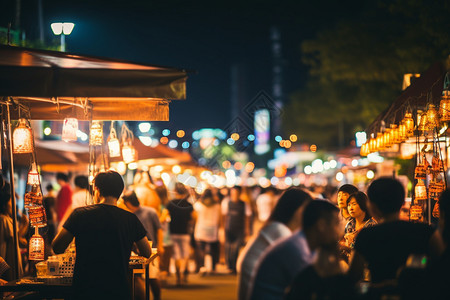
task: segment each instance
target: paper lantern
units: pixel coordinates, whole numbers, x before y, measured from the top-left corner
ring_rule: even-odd
[[[33,163],[31,168],[29,172],[28,173],[27,180],[27,184],[30,185],[39,185],[40,183],[40,176],[38,171],[37,170],[35,163]]]
[[[133,146],[126,143],[126,144],[123,145],[122,150],[122,156],[125,163],[128,164],[137,160],[137,154],[135,149]]]
[[[390,136],[391,141],[393,144],[397,144],[401,142],[399,135],[398,126],[395,124],[391,124],[390,127],[391,127]]]
[[[369,143],[369,149],[370,153],[373,153],[377,151],[376,146],[376,139],[374,138],[370,138]]]
[[[415,179],[426,179],[426,169],[423,164],[418,164],[415,169]]]
[[[27,208],[31,207],[42,206],[43,204],[43,198],[42,194],[38,185],[34,185],[31,191],[26,193],[24,197],[24,206]]]
[[[406,140],[408,136],[407,137],[406,126],[403,121],[403,119],[399,125],[398,130],[399,128],[399,137],[401,141],[402,142]]]
[[[90,130],[90,137],[89,144],[93,146],[99,146],[103,144],[103,130],[102,126],[99,121],[93,121]]]
[[[390,128],[386,128],[383,136],[384,140],[384,141],[385,148],[390,148],[392,145],[391,137],[390,132]]]
[[[426,125],[427,121],[426,122],[427,116],[426,112],[421,112],[423,111],[418,110],[418,128],[416,128],[420,131],[426,131],[427,129],[425,125]],[[419,114],[420,112],[420,116]]]
[[[383,134],[380,132],[378,133],[377,134],[376,142],[377,146],[377,149],[380,151],[385,149]]]
[[[406,136],[409,137],[413,136],[414,134],[414,120],[411,113],[406,113],[403,120],[403,124],[405,125],[406,129]]]
[[[426,187],[424,184],[423,180],[419,179],[418,182],[415,187],[415,199],[418,200],[424,200],[428,199],[428,197]]]
[[[109,155],[111,157],[119,157],[120,155],[120,144],[118,139],[116,138],[112,138],[108,141]]]
[[[411,205],[410,210],[410,220],[414,221],[418,221],[422,219],[423,215],[423,208],[419,205]]]
[[[428,111],[427,109],[426,115],[425,128],[429,130],[433,130],[435,128],[439,126],[439,117],[438,112],[435,106],[436,105],[430,104],[428,106]]]
[[[45,256],[45,245],[43,237],[38,234],[38,231],[36,226],[36,231],[34,235],[30,238],[29,245],[29,260],[44,260]]]
[[[30,224],[31,226],[36,227],[45,227],[47,224],[47,220],[45,210],[43,206],[31,206],[27,208],[29,216]]]
[[[34,151],[33,142],[33,136],[32,131],[30,127],[28,127],[26,119],[22,118],[20,120],[19,118],[19,123],[18,127],[15,128],[13,134],[13,153],[17,154],[26,153],[31,153]]]
[[[78,120],[75,118],[65,118],[63,123],[62,140],[66,142],[75,141],[77,141],[78,124]]]
[[[369,145],[368,143],[364,143],[361,147],[360,151],[360,155],[362,156],[366,156],[370,153],[369,150]]]
[[[449,92],[447,89],[444,93],[440,102],[439,110],[439,114],[441,121],[445,122],[450,121],[450,97]]]

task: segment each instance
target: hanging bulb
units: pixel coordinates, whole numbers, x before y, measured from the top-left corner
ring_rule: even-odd
[[[33,142],[33,136],[31,128],[29,127],[28,126],[26,119],[20,117],[19,121],[19,125],[14,129],[13,136],[13,153],[16,154],[27,153],[31,153],[34,151]]]
[[[93,121],[90,130],[90,137],[89,144],[93,146],[99,146],[103,144],[103,129],[101,123],[98,121]]]
[[[77,141],[78,121],[76,118],[65,118],[63,123],[62,140],[66,142],[75,141]]]
[[[43,237],[38,234],[38,229],[39,228],[35,227],[35,233],[31,238],[29,242],[29,260],[44,260],[45,256],[45,245]]]

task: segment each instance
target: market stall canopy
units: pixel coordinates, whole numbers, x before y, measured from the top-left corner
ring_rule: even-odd
[[[31,119],[44,120],[59,120],[69,116],[74,116],[81,120],[89,120],[91,116],[87,109],[92,107],[92,118],[96,120],[145,120],[164,121],[169,119],[169,100],[181,100],[186,98],[186,86],[187,72],[183,70],[135,63],[114,59],[110,59],[59,52],[0,45],[0,96],[13,98],[15,102],[29,106],[31,114]]]
[[[442,94],[444,80],[447,70],[443,62],[439,62],[434,64],[401,93],[399,97],[392,102],[392,104],[375,119],[366,131],[368,134],[380,131],[381,122],[384,121],[388,127],[391,123],[396,125],[402,119],[407,108],[413,109],[425,109],[428,103],[439,105]]]

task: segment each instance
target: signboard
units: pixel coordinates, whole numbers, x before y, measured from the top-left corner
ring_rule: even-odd
[[[262,109],[255,112],[254,119],[255,141],[255,153],[260,155],[266,153],[270,150],[269,140],[270,136],[270,111],[266,109]]]

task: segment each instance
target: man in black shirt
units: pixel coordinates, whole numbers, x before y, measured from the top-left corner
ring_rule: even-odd
[[[443,244],[442,239],[439,233],[426,224],[412,223],[399,220],[399,213],[404,201],[405,195],[404,188],[400,182],[392,178],[384,177],[376,180],[368,187],[368,207],[371,213],[376,219],[380,221],[378,225],[371,227],[362,229],[355,240],[354,254],[352,262],[350,266],[349,274],[356,281],[362,279],[363,275],[364,264],[367,263],[371,276],[371,281],[375,283],[380,283],[387,280],[396,279],[399,268],[405,265],[407,259],[410,254],[425,254],[435,258],[443,252]]]
[[[117,201],[125,187],[121,175],[113,171],[98,173],[94,180],[94,205],[78,208],[73,211],[52,243],[54,253],[63,253],[75,236],[76,256],[73,283],[75,299],[130,299],[131,295],[127,278],[129,260],[133,244],[136,243],[138,250],[142,256],[149,257],[151,252],[144,227],[135,215],[117,207]]]

